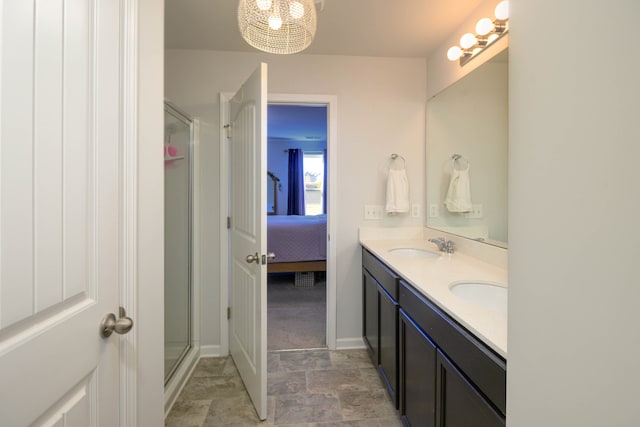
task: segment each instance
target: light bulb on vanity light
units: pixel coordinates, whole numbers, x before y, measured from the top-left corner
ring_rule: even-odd
[[[477,23],[475,29],[477,34],[481,36],[487,35],[488,34],[493,31],[494,27],[493,21],[489,18],[481,18]]]
[[[475,45],[477,41],[477,40],[476,36],[471,33],[466,33],[461,37],[460,41],[460,45],[463,49],[467,49]]]
[[[494,11],[494,13],[497,19],[503,21],[508,19],[509,17],[509,1],[507,0],[502,0],[496,7]]]
[[[458,46],[453,46],[447,51],[447,56],[450,61],[454,61],[459,59],[463,54],[463,53],[462,49]]]

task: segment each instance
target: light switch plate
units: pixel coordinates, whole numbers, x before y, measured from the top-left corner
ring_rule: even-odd
[[[411,207],[411,216],[415,218],[419,218],[421,215],[421,208],[420,204],[412,204]]]

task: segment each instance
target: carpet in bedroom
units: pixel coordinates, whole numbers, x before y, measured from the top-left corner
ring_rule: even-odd
[[[319,279],[317,272],[314,287],[295,287],[294,282],[294,273],[269,273],[268,278],[267,298],[268,326],[268,350],[283,350],[321,348],[326,347],[326,282],[323,273]]]

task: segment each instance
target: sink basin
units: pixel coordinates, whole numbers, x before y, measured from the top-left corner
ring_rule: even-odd
[[[432,258],[436,258],[441,257],[439,253],[423,249],[415,248],[395,248],[388,251],[391,253],[398,254],[410,258],[421,259]]]
[[[507,288],[500,284],[487,282],[470,282],[458,282],[454,283],[449,286],[451,292],[458,297],[462,299],[482,306],[489,309],[503,313],[507,313]]]

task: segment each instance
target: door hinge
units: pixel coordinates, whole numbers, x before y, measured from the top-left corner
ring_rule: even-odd
[[[227,224],[227,229],[230,229],[231,227],[231,217],[227,217],[226,226]]]
[[[226,130],[226,135],[227,139],[231,139],[232,135],[232,128],[230,124],[223,125]]]
[[[230,320],[231,318],[231,307],[228,307],[227,310],[227,319]]]

